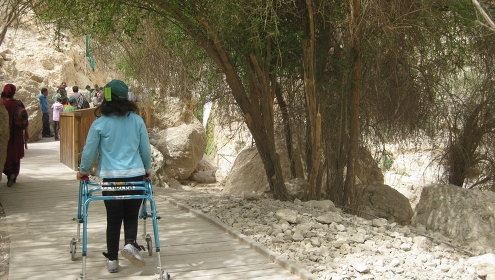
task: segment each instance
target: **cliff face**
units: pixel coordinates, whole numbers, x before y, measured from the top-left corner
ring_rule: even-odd
[[[55,43],[53,30],[43,27],[23,23],[22,27],[18,27],[9,29],[4,42],[0,47],[0,83],[2,87],[8,83],[14,84],[18,89],[16,98],[22,100],[27,107],[30,118],[30,125],[29,130],[31,137],[31,141],[39,140],[41,128],[41,113],[37,96],[43,86],[49,89],[49,98],[54,93],[57,87],[63,80],[67,83],[69,93],[75,84],[82,89],[87,85],[103,85],[113,78],[118,78],[115,74],[107,72],[106,67],[97,64],[94,72],[90,69],[88,60],[85,56],[85,38],[72,38],[68,36],[62,40]]]

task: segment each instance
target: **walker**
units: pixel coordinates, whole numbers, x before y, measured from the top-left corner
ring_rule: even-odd
[[[156,214],[156,206],[153,197],[153,193],[151,181],[147,179],[143,181],[125,182],[90,182],[89,178],[85,178],[79,182],[78,211],[77,218],[72,219],[77,222],[77,238],[73,238],[70,242],[70,248],[71,260],[76,261],[77,243],[81,241],[81,236],[80,225],[83,224],[82,239],[82,271],[78,280],[87,280],[86,267],[87,243],[87,224],[88,208],[91,201],[98,200],[143,199],[140,211],[139,218],[143,220],[143,237],[146,243],[146,247],[142,246],[148,253],[152,257],[152,240],[151,235],[146,232],[146,218],[152,218],[155,248],[158,264],[157,268],[158,280],[170,280],[170,275],[162,268],[160,253],[160,244],[158,230],[158,218]],[[103,196],[101,191],[126,191],[128,190],[143,191],[143,194],[137,195],[125,195]],[[150,205],[150,215],[147,211],[147,201]]]

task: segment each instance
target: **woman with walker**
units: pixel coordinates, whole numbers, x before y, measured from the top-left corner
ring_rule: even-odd
[[[88,176],[93,162],[98,153],[98,165],[95,175],[103,179],[103,182],[126,182],[141,181],[145,178],[149,178],[151,170],[151,150],[148,133],[143,119],[136,114],[137,108],[135,104],[128,100],[128,86],[120,80],[113,80],[104,86],[104,99],[102,103],[96,110],[96,115],[101,115],[92,124],[89,130],[83,150],[79,170],[76,177],[80,180]],[[126,199],[122,200],[104,200],[107,217],[107,227],[106,232],[107,252],[102,253],[107,259],[107,272],[114,273],[119,271],[119,260],[118,256],[121,225],[124,224],[124,235],[125,245],[121,251],[121,255],[127,259],[133,264],[141,267],[145,265],[144,259],[140,254],[141,247],[136,242],[138,227],[139,212],[142,201],[141,199]],[[140,195],[142,191],[125,190],[116,192],[103,191],[101,195]]]

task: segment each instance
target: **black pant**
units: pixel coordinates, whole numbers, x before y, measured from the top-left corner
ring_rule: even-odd
[[[49,120],[49,113],[44,113],[43,111],[42,118],[42,125],[43,123],[42,132],[42,136],[47,137],[51,137],[50,125]]]
[[[125,244],[136,242],[137,236],[139,211],[142,203],[142,199],[130,199],[126,200],[104,200],[107,214],[107,227],[106,231],[107,251],[106,257],[110,260],[114,260],[118,259],[119,244],[121,227],[122,223],[124,224],[124,236]],[[101,194],[105,196],[120,195],[137,195],[142,194],[142,191],[125,191],[113,192],[105,191]],[[122,178],[104,179],[103,182],[121,182],[142,181],[144,177],[140,176],[141,177],[127,178]]]
[[[54,125],[54,136],[55,140],[58,140],[59,138],[59,121],[53,121]]]

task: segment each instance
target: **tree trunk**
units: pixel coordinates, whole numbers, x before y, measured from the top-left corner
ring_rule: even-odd
[[[208,23],[202,22],[207,30],[209,41],[196,34],[193,37],[197,39],[199,43],[225,74],[227,82],[232,91],[233,96],[244,115],[245,121],[256,143],[256,146],[262,160],[271,191],[276,199],[285,200],[289,200],[290,197],[285,186],[282,170],[278,154],[276,152],[274,136],[273,106],[274,94],[270,87],[267,71],[259,64],[256,55],[249,55],[247,59],[249,60],[251,71],[249,79],[250,88],[248,94],[239,76],[230,60],[228,55],[221,45],[216,33],[210,29]]]
[[[361,13],[361,5],[360,0],[351,0],[351,57],[353,65],[352,71],[351,94],[349,106],[350,117],[348,158],[346,178],[344,189],[344,202],[346,206],[352,209],[357,209],[357,196],[355,186],[355,164],[359,146],[360,132],[360,99],[362,78],[361,29],[360,25]]]
[[[296,169],[296,160],[297,160],[294,156],[294,150],[292,140],[292,135],[290,119],[287,103],[285,101],[282,94],[280,86],[277,82],[273,82],[275,83],[275,93],[277,100],[278,106],[281,112],[282,119],[284,130],[285,139],[286,147],[290,164],[291,177],[294,178],[297,176]]]
[[[462,187],[472,168],[476,166],[477,162],[477,157],[476,152],[480,145],[480,143],[485,135],[494,128],[494,122],[490,121],[492,118],[486,115],[488,100],[477,105],[469,114],[464,122],[463,127],[459,135],[454,136],[457,138],[450,144],[448,151],[448,179],[449,183],[457,186]]]
[[[282,200],[289,200],[290,196],[285,186],[279,155],[276,151],[274,123],[274,104],[276,85],[271,85],[269,75],[269,62],[266,64],[259,63],[258,57],[253,54],[249,56],[250,65],[252,72],[249,79],[250,91],[250,97],[251,101],[249,105],[246,109],[255,114],[249,114],[250,118],[246,118],[246,122],[256,142],[257,148],[264,165],[271,191],[272,191],[275,198]]]
[[[307,165],[308,169],[308,181],[309,185],[305,199],[310,200],[315,199],[319,199],[321,194],[321,180],[317,180],[322,176],[318,176],[320,173],[322,157],[321,138],[321,114],[320,114],[316,98],[315,81],[315,34],[313,0],[306,0],[306,4],[308,20],[308,38],[304,43],[303,49],[304,65],[304,82],[306,101],[307,113],[309,121],[308,124],[308,153],[307,157],[309,161]]]
[[[337,129],[333,132],[327,131],[326,136],[327,141],[326,146],[326,150],[327,164],[326,175],[327,173],[326,191],[327,197],[338,206],[344,206],[344,182],[346,158],[347,154],[346,149],[347,145],[346,145],[348,137],[344,133],[343,129]],[[343,125],[343,121],[339,123]]]

